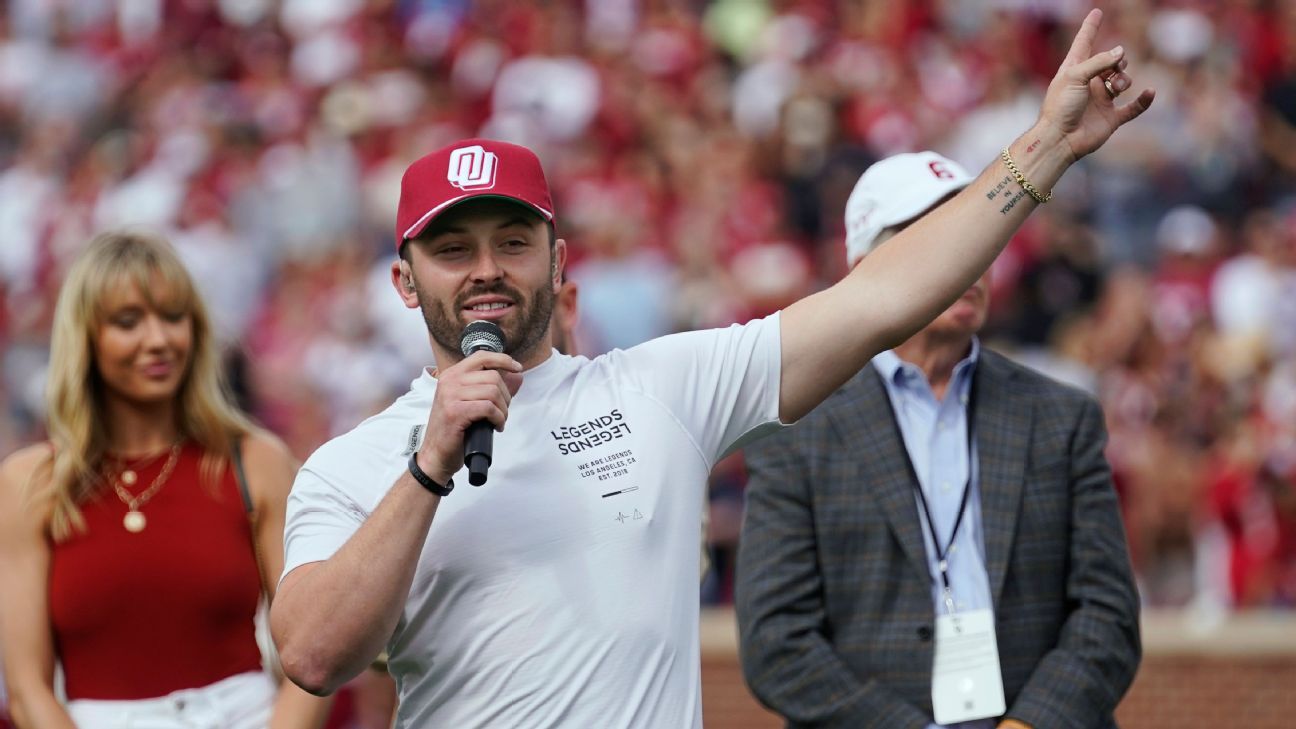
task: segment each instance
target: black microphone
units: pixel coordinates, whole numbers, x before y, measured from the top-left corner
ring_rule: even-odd
[[[488,469],[492,461],[492,450],[494,426],[489,420],[478,420],[469,425],[465,439],[465,464],[468,468],[470,485],[479,486],[486,482]],[[493,323],[479,320],[469,323],[461,335],[461,351],[466,358],[479,351],[502,353],[505,347],[505,338],[501,329]]]

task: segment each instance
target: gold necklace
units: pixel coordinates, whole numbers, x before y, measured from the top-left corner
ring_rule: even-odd
[[[137,470],[143,470],[151,466],[164,454],[168,453],[168,450],[162,450],[149,456],[144,457],[134,468],[128,468],[124,460],[112,454],[107,454],[106,458],[110,463],[112,470],[118,471],[121,482],[127,486],[132,486],[138,481]]]
[[[169,478],[177,463],[182,443],[178,441],[171,447],[168,458],[160,472],[147,489],[137,495],[132,495],[123,484],[126,480],[122,475],[130,470],[125,468],[117,474],[113,486],[118,497],[129,509],[123,519],[123,526],[128,532],[139,533],[146,527],[147,521],[140,508],[152,499]],[[127,483],[134,483],[134,472],[130,471],[133,479]]]

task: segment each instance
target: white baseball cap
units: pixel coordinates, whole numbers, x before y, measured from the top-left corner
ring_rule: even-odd
[[[846,204],[845,215],[847,264],[852,267],[873,248],[875,239],[885,229],[920,216],[950,194],[967,186],[974,179],[957,163],[934,152],[923,151],[895,155],[879,161],[868,168],[857,182]]]

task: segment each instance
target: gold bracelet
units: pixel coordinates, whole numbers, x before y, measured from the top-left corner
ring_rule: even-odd
[[[1042,195],[1034,185],[1029,182],[1016,166],[1010,155],[1008,148],[1005,147],[1001,153],[1001,158],[1006,166],[1017,182],[1025,191],[1029,195],[1039,204],[1047,203],[1052,197],[1051,191],[1046,195]]]

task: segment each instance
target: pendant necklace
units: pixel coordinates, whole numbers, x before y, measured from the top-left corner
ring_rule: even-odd
[[[138,471],[149,468],[160,458],[170,451],[160,451],[155,454],[142,459],[132,467],[127,467],[124,461],[112,455],[106,456],[113,470],[118,472],[121,483],[129,487],[135,485],[138,479]]]
[[[127,512],[123,519],[123,526],[130,533],[140,533],[147,525],[147,520],[140,508],[150,501],[168,480],[176,465],[181,448],[181,444],[178,440],[170,449],[168,457],[159,474],[146,489],[137,495],[133,495],[125,486],[137,483],[138,477],[134,469],[123,468],[118,472],[113,485],[118,498],[127,506]]]

